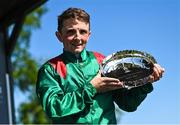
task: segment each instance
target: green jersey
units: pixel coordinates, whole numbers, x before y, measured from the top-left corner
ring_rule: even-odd
[[[120,89],[115,91],[111,91],[103,93],[98,93],[94,87],[90,82],[97,74],[99,71],[101,63],[104,57],[102,54],[95,52],[89,52],[84,49],[81,53],[80,56],[76,56],[76,55],[69,52],[65,51],[60,55],[52,59],[51,59],[42,66],[39,71],[36,89],[37,95],[41,102],[44,110],[47,114],[50,119],[52,119],[53,123],[72,123],[95,124],[116,124],[115,109],[114,102],[123,110],[128,111],[135,111],[136,109],[145,98],[149,92],[153,90],[152,84],[148,84],[139,88],[135,88],[130,90]]]

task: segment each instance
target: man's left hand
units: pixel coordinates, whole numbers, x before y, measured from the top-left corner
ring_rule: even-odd
[[[151,74],[150,77],[149,82],[154,83],[152,82],[158,81],[161,77],[162,79],[163,74],[165,71],[164,67],[163,69],[159,64],[154,64],[152,76]]]

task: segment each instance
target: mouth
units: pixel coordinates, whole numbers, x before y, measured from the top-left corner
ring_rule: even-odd
[[[83,44],[81,40],[80,42],[76,43],[72,43],[73,46],[77,47],[78,46],[82,46]]]
[[[82,44],[71,44],[76,47],[84,45]]]

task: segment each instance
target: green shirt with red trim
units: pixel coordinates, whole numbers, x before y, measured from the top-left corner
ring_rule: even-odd
[[[114,101],[122,110],[129,111],[135,111],[142,101],[146,98],[147,94],[151,92],[153,88],[151,84],[148,84],[142,87],[129,90],[123,89],[119,89],[119,90],[102,93],[98,93],[94,87],[90,82],[97,74],[99,71],[101,62],[105,58],[101,53],[87,51],[84,49],[79,56],[77,56],[69,52],[65,51],[60,55],[52,59],[47,62],[39,69],[37,83],[36,88],[36,92],[38,97],[41,102],[43,109],[51,120],[55,123],[73,123],[96,124],[116,124]]]

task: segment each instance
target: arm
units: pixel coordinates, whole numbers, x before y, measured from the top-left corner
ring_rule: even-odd
[[[146,98],[147,94],[153,91],[153,87],[152,84],[147,84],[145,85],[137,88],[129,89],[131,90],[123,89],[115,90],[113,93],[113,97],[115,102],[119,107],[121,109],[125,111],[132,112],[136,110],[138,106],[142,103],[142,101]]]
[[[71,121],[74,120],[73,118],[83,111],[85,109],[86,105],[89,105],[89,103],[92,103],[92,97],[95,95],[96,91],[94,87],[89,83],[87,87],[87,85],[78,89],[74,91],[65,93],[61,84],[62,81],[57,81],[57,77],[61,77],[57,75],[55,77],[55,72],[53,68],[49,65],[47,66],[46,64],[46,67],[44,67],[39,70],[37,83],[36,90],[38,96],[42,104],[43,108],[49,117],[53,119],[53,120],[57,120],[58,119],[63,122],[65,120],[63,119],[71,118]]]
[[[164,72],[164,68],[163,68],[158,64],[154,64],[154,68],[153,69],[154,71],[150,77],[149,81],[151,82],[143,86],[137,88],[129,89],[131,90],[121,89],[114,91],[114,100],[121,109],[127,111],[135,111],[137,108],[142,102],[146,97],[148,93],[150,93],[153,89],[153,87],[151,83],[152,83],[159,80],[162,76]]]

